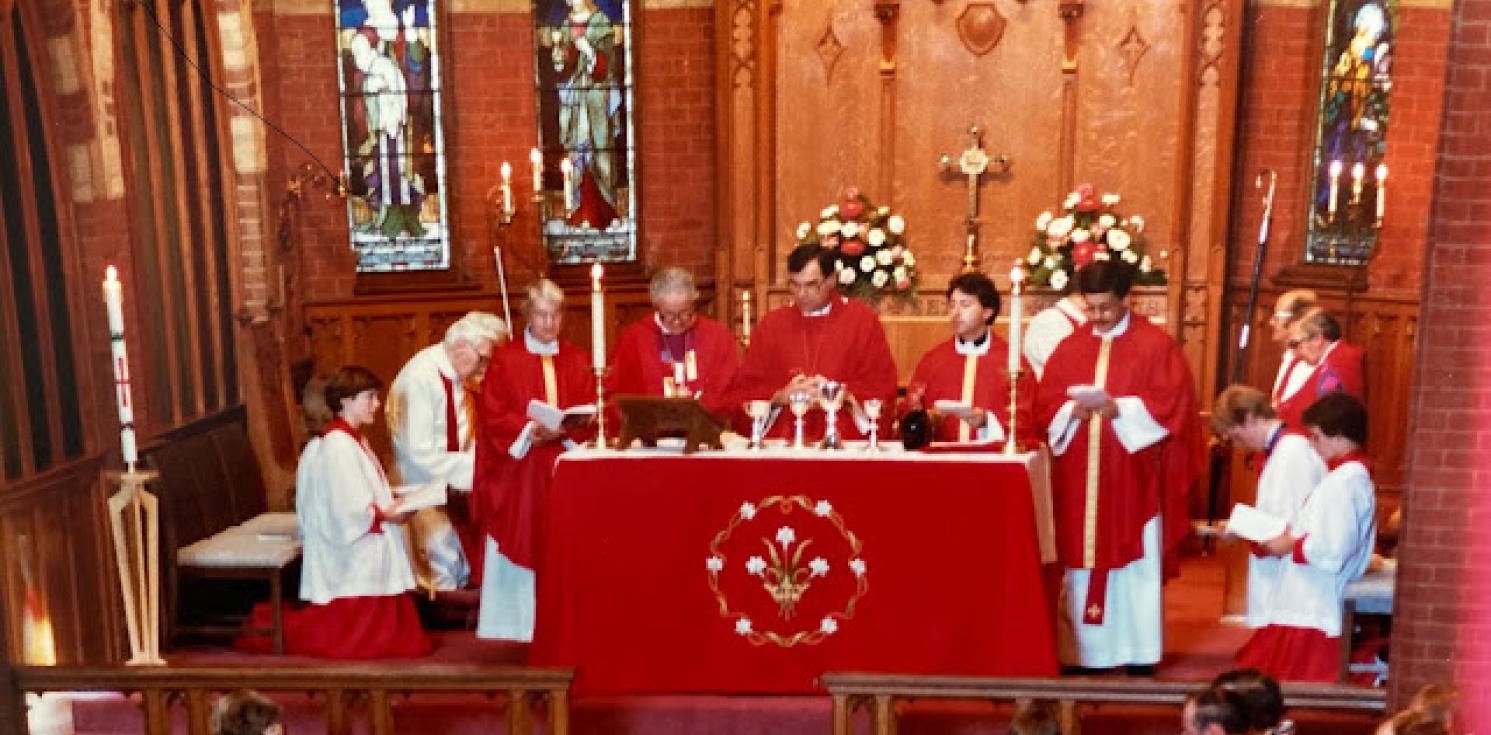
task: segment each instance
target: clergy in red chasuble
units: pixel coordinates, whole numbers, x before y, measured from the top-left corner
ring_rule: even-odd
[[[609,395],[671,395],[694,396],[710,411],[728,420],[735,409],[727,392],[738,370],[739,358],[734,337],[729,330],[718,322],[696,313],[695,307],[698,294],[692,275],[682,268],[668,267],[657,272],[650,282],[650,296],[656,312],[626,328],[619,336],[612,359],[612,370],[606,382]]]
[[[482,582],[477,637],[530,641],[534,624],[534,559],[543,525],[540,515],[556,459],[566,449],[586,440],[592,432],[591,426],[567,425],[553,431],[527,418],[528,402],[538,400],[562,409],[594,401],[595,383],[587,353],[560,339],[565,294],[552,281],[540,280],[528,287],[524,308],[527,325],[521,337],[494,352],[479,398],[473,514],[486,534],[486,563]]]
[[[788,283],[794,303],[770,311],[758,323],[732,392],[734,406],[745,400],[770,399],[777,415],[768,434],[787,437],[794,429],[791,416],[780,416],[791,392],[806,389],[815,395],[827,380],[843,383],[851,400],[881,399],[889,404],[898,386],[896,368],[877,313],[867,305],[836,293],[836,251],[810,244],[797,246],[787,257]],[[822,437],[825,430],[824,411],[809,410],[804,429],[808,437]],[[838,413],[838,429],[841,437],[856,437],[862,434],[849,409]]]
[[[939,414],[933,424],[933,439],[937,441],[978,441],[1005,442],[1009,434],[1009,344],[990,329],[999,311],[1000,298],[994,283],[984,274],[966,273],[953,278],[947,289],[949,322],[954,334],[952,338],[936,346],[920,359],[908,389],[909,403],[917,403],[937,413],[934,407],[937,401],[953,401],[970,408],[966,417],[945,413]],[[1017,429],[1024,444],[1031,445],[1036,436],[1031,413],[1037,383],[1028,363],[1022,360],[1023,373],[1019,381]]]
[[[1182,350],[1168,334],[1128,308],[1127,298],[1132,281],[1131,267],[1115,261],[1098,261],[1078,271],[1075,282],[1086,306],[1088,321],[1058,346],[1046,365],[1035,403],[1036,421],[1045,431],[1054,456],[1053,499],[1059,559],[1066,569],[1058,643],[1064,665],[1103,669],[1125,664],[1145,671],[1162,658],[1162,582],[1175,546],[1188,530],[1187,493],[1201,471],[1204,450],[1193,381]]]
[[[1340,324],[1328,311],[1317,308],[1309,311],[1290,327],[1290,336],[1287,345],[1296,358],[1291,374],[1283,378],[1285,383],[1297,385],[1296,389],[1281,398],[1276,406],[1279,416],[1290,427],[1303,429],[1302,419],[1304,411],[1322,396],[1339,391],[1365,402],[1364,355],[1361,349],[1344,341]],[[1295,378],[1302,371],[1303,377]]]

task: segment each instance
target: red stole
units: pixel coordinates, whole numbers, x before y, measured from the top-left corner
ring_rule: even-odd
[[[1342,391],[1365,402],[1365,386],[1362,350],[1343,341],[1336,341],[1315,368],[1314,372],[1294,394],[1276,407],[1279,417],[1292,427],[1303,428],[1302,417],[1305,410],[1319,398],[1331,392]]]
[[[986,354],[973,358],[975,365],[973,375],[967,375],[969,357],[957,353],[956,338],[943,342],[926,353],[917,364],[911,383],[925,385],[924,403],[929,408],[938,400],[966,401],[972,405],[990,411],[1009,434],[1009,400],[1008,343],[991,331],[986,338],[992,341]],[[1039,433],[1035,430],[1032,409],[1035,397],[1036,383],[1029,365],[1022,360],[1024,371],[1019,384],[1017,429],[1022,443],[1031,447]],[[960,426],[968,425],[954,416],[944,416],[934,427],[934,441],[962,441]],[[971,387],[971,396],[964,398],[964,386]],[[969,376],[973,385],[967,385]]]

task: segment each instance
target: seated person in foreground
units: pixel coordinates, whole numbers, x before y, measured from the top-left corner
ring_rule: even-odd
[[[1000,307],[1000,297],[992,281],[984,274],[966,273],[953,278],[947,289],[949,321],[954,337],[931,349],[920,360],[908,388],[908,407],[929,409],[934,415],[932,437],[935,441],[980,441],[1003,442],[1009,437],[1009,344],[991,329]],[[1034,427],[1032,412],[1036,382],[1029,364],[1025,362],[1017,396],[1020,403],[1017,426],[1023,444],[1031,446],[1038,434]],[[957,402],[968,408],[965,416],[936,411],[937,401]]]
[[[1271,599],[1260,619],[1266,626],[1257,631],[1236,655],[1237,666],[1254,668],[1285,681],[1336,681],[1339,676],[1343,595],[1347,583],[1363,574],[1372,553],[1375,531],[1375,489],[1361,449],[1367,434],[1367,414],[1360,401],[1342,392],[1328,394],[1304,411],[1302,419],[1317,453],[1325,460],[1330,472],[1309,494],[1297,516],[1284,533],[1259,545],[1264,552],[1285,560]]]
[[[1237,701],[1252,733],[1259,735],[1291,735],[1294,731],[1294,722],[1284,719],[1284,701],[1280,685],[1271,677],[1255,669],[1234,669],[1218,675],[1211,681],[1211,687],[1232,692],[1237,695]]]
[[[421,625],[410,592],[416,585],[402,531],[396,525],[407,520],[376,456],[360,432],[374,421],[380,406],[381,381],[364,367],[349,366],[339,369],[324,386],[327,405],[336,408],[336,416],[321,437],[313,438],[303,450],[297,472],[297,513],[303,540],[303,566],[300,594],[309,606],[284,611],[285,651],[290,654],[346,659],[420,656],[430,652],[432,646]],[[255,609],[250,625],[263,628],[270,610],[264,604]],[[259,649],[263,639],[240,639],[240,647]]]
[[[1250,727],[1245,705],[1238,693],[1226,688],[1211,686],[1194,693],[1185,700],[1182,711],[1182,735],[1252,735],[1256,732]]]
[[[223,695],[214,704],[210,719],[211,735],[280,735],[284,732],[279,705],[253,690],[241,689]]]

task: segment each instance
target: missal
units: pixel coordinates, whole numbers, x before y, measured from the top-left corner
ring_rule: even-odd
[[[571,426],[583,423],[588,419],[595,416],[596,408],[594,404],[581,404],[562,409],[545,402],[534,399],[529,402],[527,409],[527,417],[548,429],[555,432],[564,426]]]
[[[1260,543],[1276,538],[1287,530],[1288,525],[1285,520],[1259,510],[1252,506],[1242,503],[1236,503],[1226,525],[1226,532],[1247,540]]]
[[[1080,384],[1067,387],[1067,395],[1079,404],[1089,407],[1097,407],[1105,404],[1111,399],[1103,388],[1093,385],[1084,385]]]
[[[969,404],[958,401],[943,399],[934,401],[933,407],[936,411],[963,419],[974,415],[975,408]]]
[[[442,476],[421,484],[396,487],[393,491],[400,502],[395,511],[400,513],[421,510],[425,508],[441,506],[445,505],[447,501],[447,481]]]

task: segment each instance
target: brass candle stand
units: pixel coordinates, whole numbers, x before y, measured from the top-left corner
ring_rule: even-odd
[[[1010,394],[1009,405],[1009,434],[1004,445],[1003,452],[1006,456],[1014,456],[1022,452],[1018,439],[1018,384],[1025,371],[1021,369],[1009,371]]]

